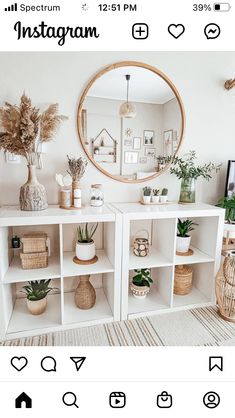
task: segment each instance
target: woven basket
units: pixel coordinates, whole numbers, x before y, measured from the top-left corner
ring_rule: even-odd
[[[35,253],[27,254],[21,253],[20,256],[22,269],[35,269],[46,268],[48,265],[48,252],[46,251],[47,252]]]
[[[25,234],[22,239],[23,249],[23,253],[27,254],[28,253],[35,253],[46,252],[46,246],[47,234],[43,233],[33,233],[29,234]]]
[[[186,295],[191,292],[192,286],[193,271],[191,267],[183,265],[175,266],[174,290],[174,294],[179,295]]]

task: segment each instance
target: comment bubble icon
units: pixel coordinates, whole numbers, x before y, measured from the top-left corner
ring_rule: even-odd
[[[41,361],[41,368],[46,372],[56,372],[56,361],[53,357],[49,356],[45,356]]]

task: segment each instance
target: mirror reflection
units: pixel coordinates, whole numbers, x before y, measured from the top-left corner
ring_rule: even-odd
[[[100,170],[116,179],[124,181],[139,181],[158,174],[165,168],[165,162],[166,158],[176,153],[182,138],[183,130],[182,110],[180,104],[180,100],[167,82],[159,75],[149,69],[133,65],[116,68],[106,72],[92,83],[83,102],[81,112],[82,134],[82,141],[86,152]]]

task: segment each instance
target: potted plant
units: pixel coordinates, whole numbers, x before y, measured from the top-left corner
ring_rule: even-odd
[[[151,194],[152,190],[151,187],[145,186],[143,189],[143,201],[146,205],[147,204],[151,203]]]
[[[95,244],[93,238],[98,226],[98,223],[94,224],[89,228],[88,223],[86,223],[84,227],[79,226],[77,229],[77,233],[76,252],[76,256],[78,260],[86,261],[90,261],[93,260],[96,254],[95,248]]]
[[[160,189],[153,189],[152,192],[152,203],[158,203],[160,199]]]
[[[134,270],[137,274],[133,277],[132,282],[130,288],[132,293],[135,298],[140,299],[144,299],[149,292],[150,288],[150,287],[153,282],[151,275],[150,269],[138,269]]]
[[[197,159],[195,151],[191,151],[183,157],[174,156],[170,161],[172,165],[170,171],[171,174],[175,174],[181,181],[181,187],[179,203],[195,203],[196,181],[200,176],[208,181],[212,178],[212,172],[218,172],[222,164],[215,164],[211,162],[207,163],[203,165],[196,165],[195,160]]]
[[[163,203],[167,202],[168,198],[168,190],[167,188],[163,188],[161,194],[160,198],[160,202]]]
[[[184,220],[178,219],[177,230],[176,249],[177,252],[182,253],[187,253],[189,250],[191,239],[191,235],[190,237],[189,232],[194,230],[194,226],[197,225],[193,220],[188,219]]]
[[[224,197],[220,199],[219,200],[216,206],[220,207],[225,209],[225,218],[224,233],[224,237],[229,240],[230,239],[235,239],[235,196],[231,196],[233,197]]]
[[[56,288],[49,287],[49,285],[51,281],[51,279],[47,279],[49,280],[29,281],[27,285],[23,286],[24,291],[21,292],[26,294],[27,301],[27,305],[29,312],[33,315],[39,315],[43,313],[46,309],[47,305],[47,296],[49,292]]]
[[[58,104],[51,104],[42,114],[40,110],[33,106],[30,98],[23,94],[21,98],[19,107],[6,102],[4,107],[0,107],[0,148],[11,153],[23,156],[27,160],[28,174],[28,181],[20,188],[20,209],[27,211],[38,211],[48,208],[46,190],[44,186],[37,181],[36,169],[39,153],[39,146],[53,140],[56,133],[62,121],[68,118],[58,114]]]

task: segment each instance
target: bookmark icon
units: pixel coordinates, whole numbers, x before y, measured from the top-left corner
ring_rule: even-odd
[[[86,357],[70,357],[70,359],[74,362],[76,367],[76,371],[79,371],[83,364],[86,359]]]

